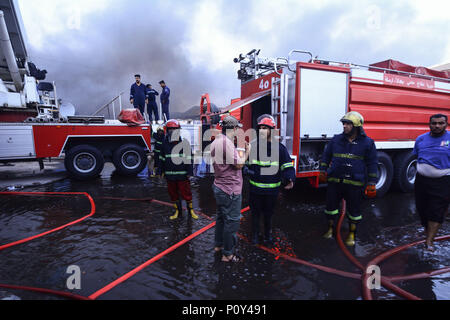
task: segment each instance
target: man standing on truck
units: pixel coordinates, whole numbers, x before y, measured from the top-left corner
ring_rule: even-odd
[[[130,93],[130,102],[135,108],[139,109],[142,115],[144,116],[145,114],[145,106],[148,102],[147,97],[147,90],[144,84],[141,83],[141,77],[138,73],[135,76],[135,83],[131,86]]]
[[[153,89],[151,84],[147,84],[147,110],[149,117],[150,124],[153,120],[152,113],[155,117],[155,121],[158,121],[159,119],[158,107],[156,101],[156,96],[160,95],[159,94],[155,89]]]
[[[160,160],[158,170],[158,174],[164,174],[167,181],[169,195],[174,205],[175,210],[172,216],[170,216],[170,220],[176,220],[182,213],[182,206],[181,199],[186,200],[188,211],[193,219],[199,219],[194,211],[192,201],[192,195],[189,177],[193,175],[192,155],[190,143],[186,139],[182,139],[180,130],[181,128],[180,123],[176,120],[169,120],[166,125],[167,133],[161,148],[160,155]]]
[[[162,109],[162,119],[165,120],[164,117],[165,114],[166,119],[170,119],[169,110],[169,106],[170,90],[165,83],[164,79],[159,82],[162,88],[162,92],[160,97]]]
[[[373,140],[366,135],[363,129],[364,118],[357,112],[349,112],[342,119],[344,133],[337,135],[327,144],[321,160],[319,181],[322,183],[328,182],[327,193],[327,200],[325,214],[328,221],[328,230],[324,235],[325,238],[332,238],[336,222],[339,212],[339,205],[342,199],[346,199],[347,216],[349,223],[349,234],[345,242],[349,246],[355,246],[355,237],[357,225],[362,219],[360,205],[363,198],[364,188],[365,186],[365,193],[370,199],[376,196],[377,169],[378,163],[376,147]]]
[[[436,114],[431,116],[429,121],[430,131],[419,136],[416,140],[413,152],[417,157],[417,172],[415,182],[415,197],[416,207],[422,224],[425,229],[427,250],[434,251],[433,243],[436,235],[448,211],[450,200],[450,133],[446,130],[448,123],[448,117],[443,114]]]
[[[279,193],[281,184],[287,190],[293,188],[295,179],[295,171],[293,163],[288,151],[284,145],[280,143],[274,135],[276,127],[274,118],[270,115],[264,114],[257,119],[258,131],[257,137],[251,148],[252,152],[249,161],[249,167],[248,171],[249,175],[250,191],[249,203],[252,215],[252,244],[259,244],[259,228],[261,216],[264,218],[264,244],[270,247],[273,245],[272,230],[272,218]]]

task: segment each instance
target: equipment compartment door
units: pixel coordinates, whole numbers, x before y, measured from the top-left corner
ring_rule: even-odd
[[[34,158],[36,156],[35,152],[32,129],[32,126],[20,126],[2,125],[0,128],[0,160],[6,160]]]
[[[302,139],[306,137],[313,138],[330,138],[337,134],[342,132],[342,126],[339,120],[344,116],[347,110],[348,100],[348,74],[346,73],[301,68],[300,89],[300,138]]]

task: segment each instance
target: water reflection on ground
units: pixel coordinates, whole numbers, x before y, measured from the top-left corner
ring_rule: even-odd
[[[87,192],[94,198],[97,210],[95,215],[79,224],[22,245],[0,252],[0,283],[27,285],[66,291],[67,266],[78,265],[82,271],[82,288],[71,292],[87,297],[94,292],[210,223],[207,219],[191,220],[185,215],[175,222],[168,219],[171,209],[164,205],[140,201],[124,201],[103,198],[153,198],[170,203],[164,179],[149,178],[145,171],[135,178],[126,178],[115,175],[107,166],[101,178],[87,183],[67,179],[48,185],[29,189],[25,191]],[[240,239],[237,251],[244,261],[236,264],[223,264],[213,250],[214,231],[211,229],[161,259],[99,298],[102,299],[361,299],[361,282],[327,273],[277,257]],[[339,249],[335,241],[322,239],[321,235],[326,227],[323,212],[325,205],[325,190],[315,190],[298,184],[293,191],[281,194],[274,219],[276,250],[310,262],[360,274],[358,269],[348,261]],[[382,199],[366,200],[363,207],[364,219],[359,229],[357,244],[352,253],[364,264],[383,252],[397,246],[421,239],[423,232],[415,213],[413,194],[390,193]],[[91,208],[85,197],[37,198],[0,196],[0,245],[56,227],[86,215]],[[425,253],[421,246],[408,249],[389,259],[381,265],[383,275],[402,275],[438,269],[450,265],[450,250],[447,243],[438,243],[435,254]],[[396,285],[424,299],[450,299],[450,274],[445,274],[428,279],[404,281]],[[214,218],[215,202],[211,188],[212,178],[193,178],[192,183],[194,208]],[[54,298],[40,294],[0,289],[0,299],[47,299]],[[385,289],[373,290],[374,299],[398,299],[396,295]],[[250,220],[247,212],[242,220],[240,233],[245,239],[250,233]],[[448,218],[440,234],[450,234]],[[248,192],[246,186],[244,190],[243,207],[247,206]],[[343,235],[347,228],[344,223]]]

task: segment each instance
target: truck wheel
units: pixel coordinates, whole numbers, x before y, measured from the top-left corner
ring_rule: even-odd
[[[147,156],[143,148],[137,145],[133,144],[127,144],[120,147],[114,152],[113,157],[113,162],[115,166],[118,173],[124,175],[135,175],[143,171],[147,164]]]
[[[76,179],[81,180],[86,180],[91,179],[96,177],[100,174],[103,169],[104,165],[104,159],[102,153],[96,148],[92,146],[88,145],[79,145],[70,149],[66,152],[65,161],[65,166],[70,176]]]
[[[417,171],[417,157],[409,151],[398,154],[394,161],[394,181],[393,181],[395,188],[405,193],[414,191],[414,184]]]
[[[390,187],[392,183],[393,177],[393,164],[390,156],[383,152],[378,152],[378,180],[376,184],[377,193],[377,197],[382,197],[386,194]]]

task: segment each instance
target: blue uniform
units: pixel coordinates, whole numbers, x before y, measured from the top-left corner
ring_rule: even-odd
[[[252,145],[252,150],[256,151],[257,158],[249,160],[248,170],[249,174],[250,190],[251,193],[267,195],[267,194],[278,195],[282,182],[291,181],[295,181],[295,171],[293,162],[286,147],[282,144],[278,143],[279,147],[278,154],[278,158],[273,161],[261,161],[259,157],[259,144]],[[271,159],[271,149],[272,147],[269,141],[267,145],[268,158]],[[274,171],[268,168],[274,167]],[[268,169],[265,174],[264,169]]]
[[[135,83],[131,86],[130,93],[130,100],[133,99],[134,101],[133,103],[134,107],[139,109],[142,114],[144,114],[145,110],[145,102],[147,94],[147,89],[145,85],[141,83],[139,86]]]
[[[159,119],[159,115],[158,108],[156,102],[156,96],[160,95],[159,94],[156,90],[152,89],[147,89],[147,94],[148,104],[147,109],[149,117],[149,120],[152,121],[152,112],[155,116],[155,121],[158,121]]]
[[[336,219],[339,212],[340,199],[344,198],[347,203],[347,217],[353,223],[359,222],[362,218],[360,206],[363,196],[363,190],[366,183],[376,184],[378,164],[377,151],[373,140],[367,136],[359,134],[353,142],[349,141],[343,133],[335,136],[327,145],[321,159],[320,170],[327,171],[328,180],[327,197],[327,201],[325,213],[328,220]]]
[[[252,215],[252,228],[253,242],[258,244],[259,225],[260,217],[264,217],[264,238],[268,245],[271,245],[272,239],[271,233],[272,223],[272,217],[281,185],[290,181],[295,181],[295,169],[291,158],[284,144],[278,143],[278,156],[273,155],[273,160],[271,156],[272,148],[271,142],[262,142],[267,144],[267,159],[261,160],[259,156],[260,142],[252,145],[252,150],[256,151],[256,159],[250,159],[248,166],[250,189],[250,193],[249,202]]]
[[[162,111],[163,115],[165,114],[168,121],[170,119],[169,110],[169,106],[170,90],[166,85],[163,89],[161,94],[160,97],[162,107]]]
[[[159,134],[156,132],[157,133],[153,133],[152,137],[154,141],[154,145],[155,163],[155,167],[160,167],[160,156],[163,143],[165,138],[165,134]]]
[[[328,178],[328,182],[340,182],[357,186],[363,186],[367,183],[375,184],[377,181],[377,169],[378,163],[376,147],[372,139],[364,135],[358,135],[353,142],[349,142],[343,133],[335,136],[327,145],[323,154],[320,166],[320,171],[327,171]]]
[[[450,168],[450,134],[448,130],[440,137],[433,137],[430,132],[420,135],[416,140],[415,145],[413,150],[413,154],[417,155],[419,163],[424,163],[432,166],[438,169],[446,169]]]
[[[193,176],[192,154],[191,147],[188,141],[180,138],[178,142],[170,142],[170,138],[169,135],[166,135],[161,148],[160,155],[160,163],[159,163],[161,171],[165,174],[166,179],[169,181],[179,181],[188,180],[187,176]],[[177,153],[174,152],[174,148],[180,143],[183,143],[184,145],[182,149]]]

